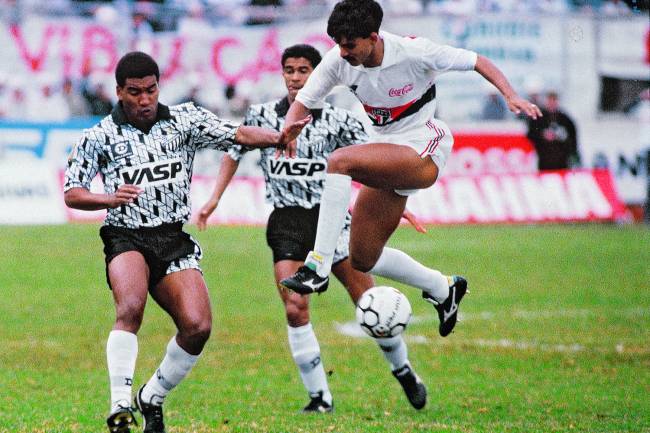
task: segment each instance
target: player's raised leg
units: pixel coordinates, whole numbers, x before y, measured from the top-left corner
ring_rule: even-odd
[[[388,278],[421,289],[424,299],[434,304],[440,320],[439,333],[443,336],[448,335],[454,328],[457,318],[458,306],[467,289],[467,283],[464,278],[457,276],[447,276],[436,270],[424,266],[402,251],[384,246],[398,225],[406,203],[407,198],[393,191],[365,187],[360,190],[353,213],[350,248],[353,266],[357,269]]]
[[[371,187],[391,189],[407,189],[426,188],[434,183],[438,174],[437,166],[428,158],[423,159],[409,147],[382,143],[370,143],[338,149],[329,157],[325,186],[321,201],[316,240],[314,248],[305,261],[305,265],[293,277],[285,279],[280,283],[286,287],[302,294],[324,291],[327,287],[327,282],[338,237],[343,226],[346,212],[349,206],[351,183],[354,180]]]
[[[300,295],[292,291],[287,290],[278,284],[280,280],[294,274],[303,263],[299,261],[287,260],[279,260],[274,265],[275,277],[279,292],[285,307],[285,311],[288,325],[287,329],[289,346],[292,357],[298,368],[300,376],[310,399],[309,403],[301,410],[306,413],[325,413],[332,412],[334,406],[321,356],[320,347],[310,320],[309,311],[309,297]]]
[[[211,332],[211,315],[209,294],[201,272],[196,269],[187,269],[167,274],[151,292],[153,299],[172,317],[179,331],[168,343],[164,357],[159,367],[146,384],[140,389],[135,397],[136,407],[142,412],[145,423],[144,433],[161,433],[165,431],[162,406],[168,393],[184,379],[196,363]]]
[[[132,386],[138,349],[137,333],[141,325],[148,294],[147,290],[149,274],[149,270],[144,258],[139,252],[129,251],[118,255],[111,260],[107,266],[107,274],[112,290],[116,311],[116,318],[114,326],[108,337],[106,348],[111,394],[111,404],[110,411],[107,421],[108,428],[111,433],[130,433],[130,427],[135,421],[131,405]]]

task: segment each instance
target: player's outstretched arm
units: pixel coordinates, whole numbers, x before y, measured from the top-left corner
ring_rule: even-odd
[[[519,96],[512,87],[507,79],[497,66],[492,63],[489,59],[479,54],[475,66],[475,70],[496,87],[501,92],[505,99],[510,110],[514,113],[518,115],[522,112],[531,118],[536,119],[542,116],[541,110],[534,104]]]
[[[280,132],[271,129],[253,126],[242,125],[237,130],[235,138],[236,143],[246,146],[253,147],[275,147],[279,149],[285,149],[288,143],[296,139],[302,130],[311,120],[311,114],[295,122],[291,125],[287,126]]]
[[[231,181],[240,163],[232,158],[227,154],[224,154],[222,158],[217,178],[214,189],[210,198],[201,208],[198,214],[197,221],[198,228],[202,231],[207,228],[207,221],[209,217],[215,210],[226,188]]]
[[[309,117],[311,120],[310,112],[308,108],[298,101],[294,101],[291,105],[286,115],[283,133],[284,133],[292,128],[303,119]],[[292,140],[288,141],[286,147],[277,149],[276,157],[279,157],[283,152],[287,157],[291,158],[295,157],[297,144],[295,140],[299,134],[299,131]]]
[[[134,201],[143,190],[137,186],[128,184],[120,186],[114,194],[99,194],[93,193],[86,189],[81,187],[72,188],[64,193],[64,201],[68,207],[83,210],[95,210],[118,207],[120,205],[133,203]]]

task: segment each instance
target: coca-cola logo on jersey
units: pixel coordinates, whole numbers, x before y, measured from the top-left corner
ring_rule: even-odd
[[[404,87],[396,89],[397,88],[391,88],[388,93],[390,97],[398,97],[406,95],[408,93],[413,90],[414,86],[413,84],[408,84],[404,86]]]

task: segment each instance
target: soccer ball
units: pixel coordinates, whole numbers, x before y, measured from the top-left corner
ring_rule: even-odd
[[[375,338],[386,338],[396,336],[403,332],[409,322],[412,311],[411,306],[406,296],[395,288],[384,286],[377,286],[369,289],[359,298],[356,308],[356,318],[358,323],[367,334]]]

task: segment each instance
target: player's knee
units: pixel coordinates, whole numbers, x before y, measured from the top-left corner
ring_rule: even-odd
[[[345,174],[349,175],[352,169],[352,165],[349,159],[346,152],[344,152],[344,149],[338,149],[332,153],[328,159],[327,168],[327,172],[330,173]]]
[[[133,332],[137,332],[139,329],[142,323],[144,312],[144,306],[137,302],[122,302],[116,306],[116,323],[121,327],[119,328]]]
[[[366,257],[359,257],[351,256],[350,259],[351,266],[356,270],[365,273],[369,272],[373,268],[376,263],[377,259],[374,259]]]
[[[212,328],[211,320],[208,318],[193,318],[185,321],[179,332],[182,336],[184,340],[190,341],[194,344],[204,344],[209,339]]]
[[[286,302],[285,307],[286,315],[288,324],[293,327],[297,327],[302,326],[308,323],[309,319],[308,308],[306,304],[301,302],[300,303],[294,302]]]

